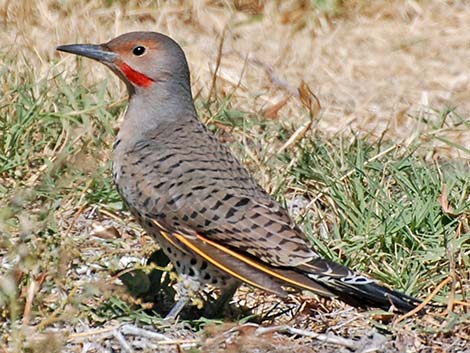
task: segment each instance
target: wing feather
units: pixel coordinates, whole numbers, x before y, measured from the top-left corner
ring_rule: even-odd
[[[222,245],[198,234],[194,237],[187,237],[181,234],[175,233],[174,235],[176,239],[196,253],[218,268],[240,280],[254,286],[268,291],[274,293],[279,294],[279,289],[268,288],[264,280],[266,276],[280,288],[280,285],[290,286],[311,291],[322,296],[332,297],[334,294],[321,285],[311,280],[304,275],[288,269],[276,268],[253,258]],[[233,266],[226,266],[226,261],[237,262],[240,266],[238,268]],[[246,273],[246,268],[250,268],[249,277]],[[281,288],[282,296],[286,294]],[[240,273],[242,268],[245,273]]]

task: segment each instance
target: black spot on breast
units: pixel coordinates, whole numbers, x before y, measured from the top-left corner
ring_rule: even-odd
[[[148,207],[149,203],[150,203],[151,199],[152,198],[148,197],[144,200],[143,206],[146,207]]]
[[[231,199],[232,197],[233,199],[233,195],[229,194],[226,194],[223,199],[223,201],[227,201]]]
[[[183,194],[180,194],[170,200],[168,201],[168,205],[170,205],[170,206],[174,204],[183,197]]]
[[[250,200],[249,198],[242,198],[233,206],[236,207],[240,207],[244,206],[248,204]]]
[[[171,153],[158,159],[157,162],[163,162],[170,158],[174,156],[175,155]]]
[[[236,209],[232,207],[232,208],[229,209],[225,216],[226,218],[230,218],[235,214],[236,210]]]
[[[207,187],[205,186],[196,186],[192,188],[193,191],[202,190],[203,190]]]
[[[167,171],[164,173],[167,174],[171,173],[172,169],[174,169],[180,166],[182,161],[178,160],[177,162],[172,165],[168,167]]]
[[[280,232],[287,232],[292,230],[292,228],[287,225],[283,224],[281,227]]]
[[[210,209],[212,210],[216,210],[222,206],[223,205],[221,201],[217,200],[216,204]]]
[[[269,220],[268,222],[264,224],[264,227],[269,227],[275,223],[273,220]]]

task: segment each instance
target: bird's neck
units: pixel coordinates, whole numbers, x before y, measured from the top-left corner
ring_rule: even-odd
[[[187,85],[173,84],[169,82],[159,83],[157,81],[151,89],[139,88],[130,96],[128,109],[125,117],[118,134],[118,140],[122,143],[130,145],[151,137],[157,131],[175,123],[180,124],[186,121],[189,123],[197,121],[197,114],[193,102],[191,91]]]

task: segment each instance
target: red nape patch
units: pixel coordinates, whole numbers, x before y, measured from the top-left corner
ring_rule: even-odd
[[[152,79],[145,75],[133,69],[125,63],[121,63],[120,68],[125,75],[130,81],[139,86],[145,87],[149,87],[154,81]]]

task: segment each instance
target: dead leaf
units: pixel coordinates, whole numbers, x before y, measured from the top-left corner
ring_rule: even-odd
[[[450,206],[448,199],[448,192],[446,184],[443,184],[441,193],[439,197],[439,201],[442,211],[447,215],[452,217],[456,217],[460,214],[456,214],[454,209]]]
[[[312,119],[317,116],[320,111],[321,107],[320,101],[319,100],[316,96],[311,90],[309,86],[308,86],[303,80],[298,88],[299,97],[302,104],[309,112]]]
[[[93,236],[95,236],[104,239],[113,239],[121,237],[119,232],[114,226],[110,226],[96,225],[93,230],[91,234]]]
[[[283,99],[277,103],[263,110],[262,114],[265,118],[273,120],[278,118],[278,113],[287,103],[290,98],[290,96]]]

